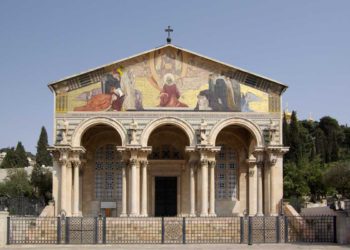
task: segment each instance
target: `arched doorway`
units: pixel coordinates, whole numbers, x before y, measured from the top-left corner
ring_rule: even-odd
[[[248,192],[248,178],[247,174],[248,170],[248,166],[246,160],[249,156],[250,147],[255,144],[255,138],[249,130],[241,126],[235,125],[229,125],[220,130],[220,131],[217,135],[215,142],[215,146],[221,146],[220,150],[216,155],[215,184],[215,199],[216,203],[215,206],[217,215],[223,216],[236,215],[243,215],[248,207],[248,198],[247,200]]]
[[[86,150],[86,163],[84,164],[82,176],[81,198],[82,210],[84,216],[95,216],[99,215],[112,216],[117,216],[121,213],[122,201],[122,181],[121,170],[124,164],[122,161],[121,153],[117,151],[117,146],[122,145],[122,139],[118,132],[111,126],[104,124],[97,124],[88,128],[81,137],[81,144]]]
[[[149,162],[149,177],[150,197],[149,202],[150,214],[156,216],[175,216],[184,213],[185,207],[185,201],[187,193],[185,190],[188,171],[186,167],[186,157],[185,148],[191,143],[185,131],[177,126],[170,124],[164,124],[154,129],[148,138],[147,145],[152,147],[152,150],[148,158]]]

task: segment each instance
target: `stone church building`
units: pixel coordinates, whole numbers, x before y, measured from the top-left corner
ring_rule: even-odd
[[[50,149],[54,157],[53,188],[56,215],[62,213],[68,216],[94,216],[101,215],[117,217],[178,216],[210,216],[275,215],[280,212],[283,193],[283,155],[288,149],[282,146],[282,124],[281,97],[287,86],[276,81],[167,43],[163,46],[48,84],[54,95],[54,144]]]

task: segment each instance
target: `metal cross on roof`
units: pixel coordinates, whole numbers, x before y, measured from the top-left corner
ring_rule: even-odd
[[[166,28],[165,31],[166,33],[167,31],[168,35],[167,39],[166,39],[168,44],[172,43],[171,42],[171,40],[170,33],[173,32],[173,29],[171,29],[171,26],[168,26],[167,30]]]

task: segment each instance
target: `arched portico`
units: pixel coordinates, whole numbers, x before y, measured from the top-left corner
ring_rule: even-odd
[[[223,209],[228,209],[231,205],[234,214],[242,214],[246,209],[250,215],[263,215],[262,207],[263,197],[263,189],[262,167],[257,163],[262,160],[257,158],[257,151],[263,147],[264,143],[262,132],[256,124],[247,119],[241,118],[231,118],[222,120],[215,124],[210,133],[209,138],[210,144],[222,147],[216,158],[218,164],[221,164],[221,168],[216,168],[216,177],[218,185],[216,187],[217,197],[221,198],[217,203],[225,204]],[[219,205],[218,213],[222,209]]]
[[[195,131],[191,126],[190,124],[183,120],[175,117],[164,117],[162,118],[153,120],[146,126],[141,135],[140,142],[141,140],[141,145],[144,147],[148,146],[148,141],[151,134],[155,129],[164,125],[172,125],[177,127],[183,130],[186,134],[189,140],[190,146],[194,146],[196,142],[195,141]]]
[[[121,146],[125,146],[125,145],[127,141],[127,132],[126,130],[121,123],[112,119],[104,117],[95,117],[88,119],[80,123],[75,130],[72,136],[71,143],[72,147],[78,147],[82,146],[81,143],[82,138],[84,134],[88,129],[93,127],[97,125],[106,125],[111,127],[117,131],[121,139]]]
[[[189,198],[186,190],[188,186],[188,175],[189,171],[187,167],[186,147],[194,140],[194,130],[187,124],[179,119],[166,118],[155,121],[149,125],[142,137],[142,144],[152,148],[151,153],[148,157],[149,166],[145,172],[149,184],[147,189],[148,193],[143,194],[148,197],[148,214],[155,216],[174,216],[188,214],[189,210],[187,201]]]
[[[247,119],[241,118],[230,118],[219,121],[215,124],[211,131],[209,135],[209,142],[211,145],[215,145],[218,134],[222,131],[225,127],[233,125],[242,127],[248,130],[253,135],[256,145],[256,147],[261,147],[264,145],[264,141],[262,132],[258,126],[254,123]]]

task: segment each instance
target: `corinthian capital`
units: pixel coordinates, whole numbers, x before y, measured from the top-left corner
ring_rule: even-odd
[[[200,160],[201,166],[208,166],[209,162],[207,158],[201,158]]]
[[[136,158],[132,158],[129,160],[130,166],[134,166],[137,165],[138,161]]]
[[[276,164],[278,157],[278,155],[272,152],[270,152],[269,154],[268,152],[267,163],[268,165],[273,166]]]
[[[216,161],[214,160],[209,160],[209,166],[211,167],[215,167],[216,165]]]
[[[140,163],[142,167],[147,167],[149,163],[147,159],[143,160],[141,160]]]

